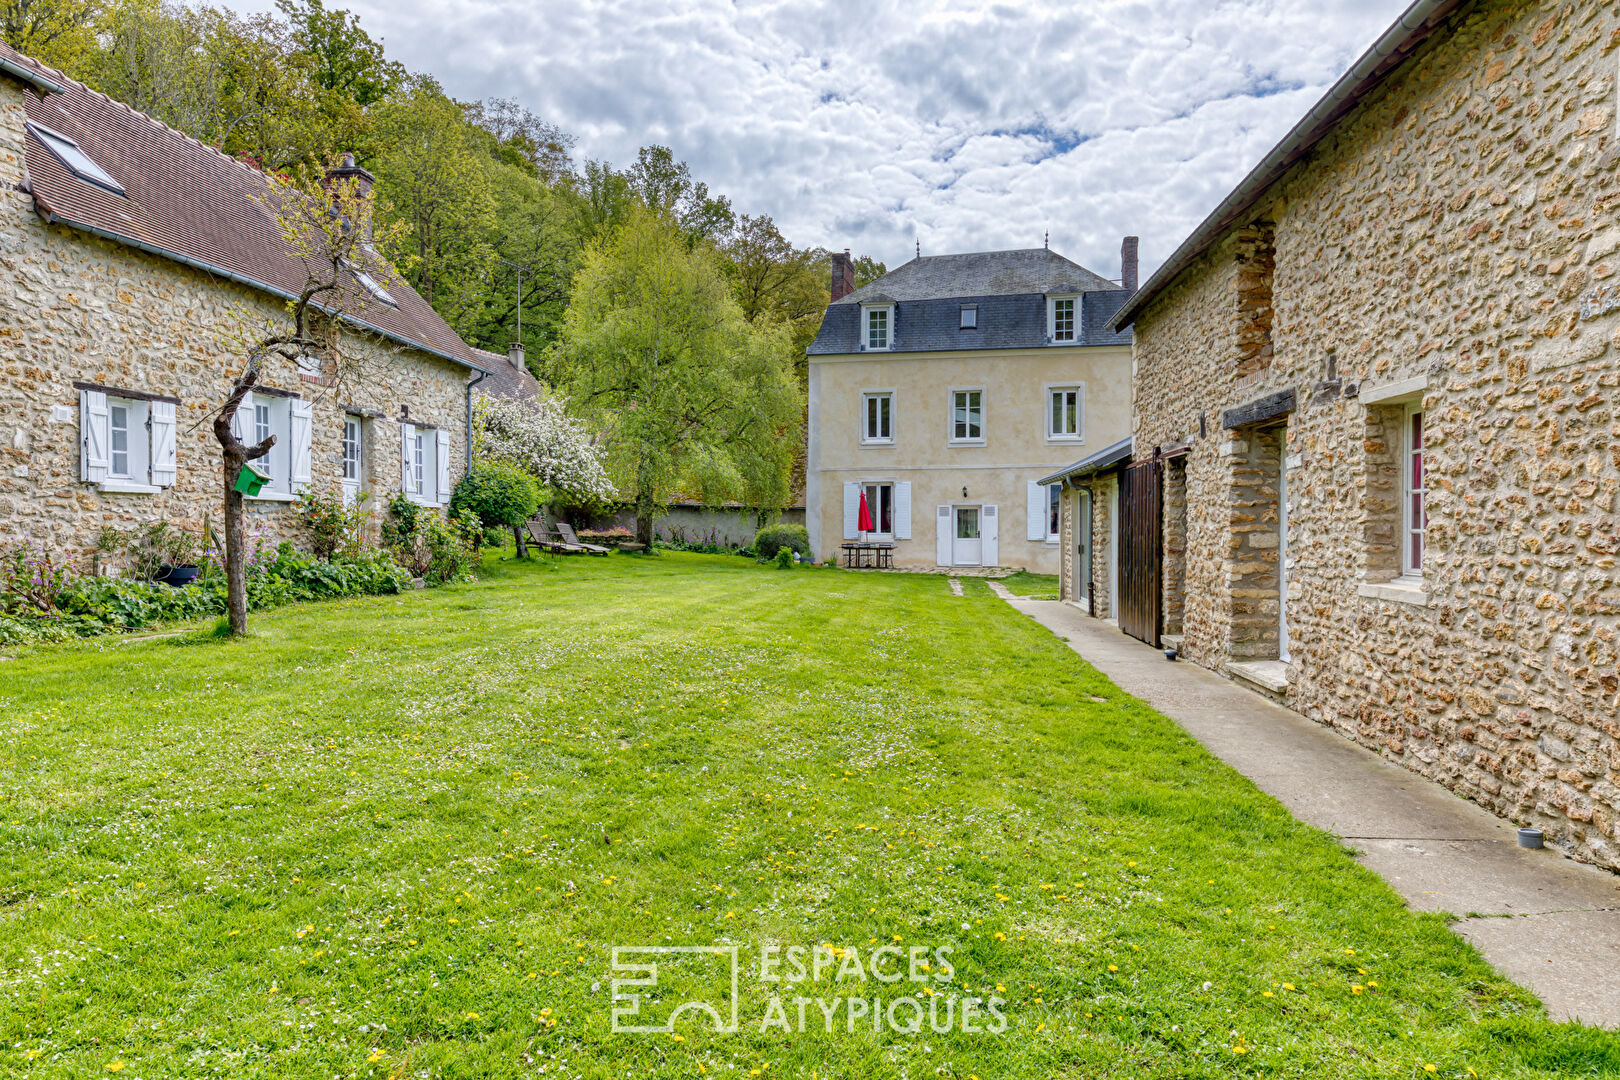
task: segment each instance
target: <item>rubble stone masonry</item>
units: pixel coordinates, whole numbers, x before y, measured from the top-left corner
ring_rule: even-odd
[[[103,525],[130,529],[163,519],[197,533],[208,513],[217,526],[223,503],[220,453],[211,428],[211,412],[223,399],[244,358],[231,336],[288,317],[280,300],[158,256],[43,221],[17,183],[22,177],[23,89],[0,76],[0,265],[4,294],[0,302],[0,541],[27,537],[75,555],[87,554]],[[404,409],[416,424],[449,429],[452,483],[464,465],[466,368],[418,350],[351,339],[348,350],[369,356],[366,377],[343,389],[286,368],[269,370],[265,385],[313,401],[311,486],[333,492],[341,479],[343,426],[346,412],[364,416],[364,483],[374,515],[401,485],[399,420]],[[156,493],[112,493],[80,480],[79,393],[75,381],[177,399],[177,482]],[[299,523],[289,503],[249,500],[250,521],[263,521],[276,538],[299,539]]]
[[[1468,5],[1429,40],[1135,319],[1137,455],[1187,440],[1183,592],[1179,597],[1184,657],[1211,668],[1278,656],[1279,571],[1286,571],[1289,705],[1515,822],[1543,826],[1552,841],[1580,857],[1620,870],[1620,573],[1616,567],[1620,442],[1620,146],[1616,140],[1620,12],[1613,4],[1543,1]],[[1420,584],[1391,584],[1400,570],[1400,445],[1406,402],[1425,410],[1428,519]],[[1223,413],[1292,389],[1294,409],[1260,422],[1223,427]]]

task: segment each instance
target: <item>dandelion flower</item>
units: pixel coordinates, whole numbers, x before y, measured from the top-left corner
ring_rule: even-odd
[[[120,1072],[126,1067],[124,1062],[120,1060],[116,1060],[106,1064],[105,1070],[114,1073]]]

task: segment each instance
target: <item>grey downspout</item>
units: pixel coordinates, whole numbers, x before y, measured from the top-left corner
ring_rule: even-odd
[[[1092,553],[1092,557],[1088,559],[1085,567],[1088,614],[1091,618],[1096,618],[1096,610],[1092,570],[1094,562],[1094,553],[1092,549],[1095,533],[1094,524],[1096,500],[1093,489],[1088,485],[1075,485],[1078,489],[1086,493],[1088,504],[1092,509],[1090,534],[1087,538],[1087,550]]]
[[[472,390],[488,376],[488,371],[480,370],[478,377],[466,384],[465,394],[466,400],[466,428],[465,432],[466,444],[465,474],[470,476],[472,467]]]

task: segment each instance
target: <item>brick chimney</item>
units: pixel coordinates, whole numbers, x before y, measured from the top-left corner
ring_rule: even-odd
[[[1121,287],[1129,292],[1134,293],[1138,288],[1139,261],[1138,256],[1139,240],[1138,236],[1125,236],[1122,241],[1121,254]]]
[[[834,253],[832,257],[831,302],[835,302],[846,296],[855,290],[855,276],[854,265],[848,248],[841,253]]]
[[[526,372],[525,348],[521,341],[514,341],[509,345],[508,358],[512,366],[519,372]]]
[[[328,169],[325,174],[325,180],[329,185],[352,179],[356,181],[357,192],[363,197],[371,192],[374,182],[374,176],[366,170],[356,164],[354,153],[344,153],[339,164]]]

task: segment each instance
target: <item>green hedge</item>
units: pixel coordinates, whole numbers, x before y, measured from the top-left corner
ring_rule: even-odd
[[[788,548],[799,553],[802,558],[807,560],[811,558],[811,554],[807,528],[803,525],[775,524],[760,529],[756,535],[753,546],[756,557],[763,560],[774,559],[780,549]]]

